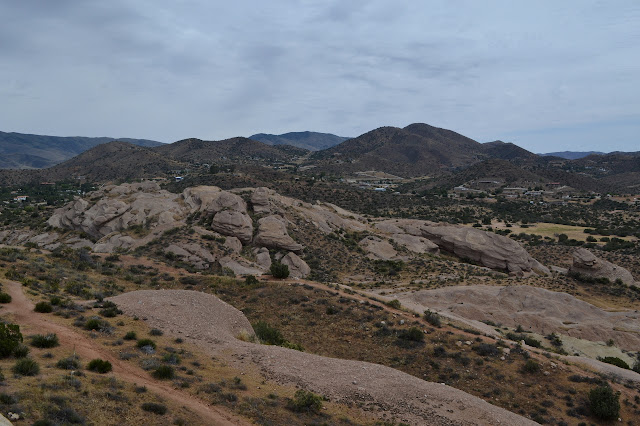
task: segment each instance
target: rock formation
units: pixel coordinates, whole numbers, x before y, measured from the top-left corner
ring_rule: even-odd
[[[469,259],[492,269],[505,270],[515,274],[528,273],[549,274],[549,270],[531,257],[521,245],[507,237],[468,227],[462,227],[450,225],[429,225],[421,227],[422,235],[438,245],[440,249],[454,254],[463,259]]]
[[[627,270],[610,262],[599,258],[585,248],[578,248],[573,255],[573,262],[568,272],[592,278],[605,278],[614,283],[618,279],[627,285],[633,285],[635,282],[631,273]]]
[[[253,207],[254,212],[258,214],[261,213],[271,213],[271,208],[269,198],[271,192],[272,191],[265,187],[260,187],[255,190],[252,195],[251,199],[251,203]]]
[[[251,241],[253,234],[253,224],[251,219],[247,214],[232,210],[225,210],[215,214],[211,223],[211,228],[221,234],[235,237],[244,243],[248,243]]]
[[[310,271],[310,267],[299,257],[294,253],[291,252],[286,255],[280,260],[281,263],[288,266],[290,274],[289,276],[293,278],[304,278],[309,275]]]
[[[373,260],[391,260],[397,258],[398,254],[397,252],[389,242],[381,239],[375,236],[367,236],[358,243],[367,253],[367,257]]]
[[[276,215],[272,215],[263,218],[258,221],[259,226],[257,235],[254,239],[254,243],[259,246],[296,252],[301,252],[304,247],[300,244],[295,242],[288,234],[285,220],[282,216]]]

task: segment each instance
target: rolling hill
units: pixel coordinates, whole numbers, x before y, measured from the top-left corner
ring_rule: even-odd
[[[259,141],[271,145],[289,145],[306,149],[310,151],[316,151],[326,149],[341,143],[351,138],[338,136],[333,134],[305,131],[303,132],[291,132],[278,135],[261,133],[250,136],[249,139]]]
[[[118,139],[107,137],[92,138],[88,137],[64,137],[0,132],[0,169],[33,169],[46,168],[60,163],[98,145],[117,140],[147,147],[162,145],[162,143],[149,140],[124,138]]]

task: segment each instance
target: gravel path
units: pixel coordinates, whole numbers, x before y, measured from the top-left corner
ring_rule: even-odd
[[[210,294],[184,290],[142,290],[123,294],[111,298],[125,313],[145,319],[150,325],[171,334],[178,335],[203,348],[213,355],[227,357],[228,361],[241,365],[245,368],[257,367],[269,379],[282,384],[292,384],[327,396],[333,401],[361,406],[365,410],[382,418],[419,425],[536,425],[532,421],[488,403],[481,399],[446,385],[428,382],[388,367],[364,362],[335,359],[272,346],[267,346],[240,341],[235,338],[242,330],[251,331],[250,324],[241,312]]]

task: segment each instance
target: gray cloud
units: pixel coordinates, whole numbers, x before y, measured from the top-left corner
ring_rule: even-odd
[[[0,29],[0,95],[6,100],[0,107],[0,130],[62,135],[78,134],[140,137],[171,141],[193,136],[212,140],[261,132],[313,130],[353,136],[383,125],[403,126],[416,121],[452,129],[478,140],[508,139],[534,151],[562,149],[637,150],[640,118],[630,113],[640,111],[640,5],[633,0],[610,3],[575,0],[562,2],[460,1],[397,2],[381,1],[241,1],[233,3],[159,0],[113,1],[64,0],[53,1],[0,2],[3,25]]]

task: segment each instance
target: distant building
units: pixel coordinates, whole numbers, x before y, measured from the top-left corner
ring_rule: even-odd
[[[28,196],[26,196],[20,195],[20,196],[13,197],[15,201],[22,202],[27,201]]]
[[[183,180],[185,178],[182,176],[175,176],[175,181],[178,182]]]

